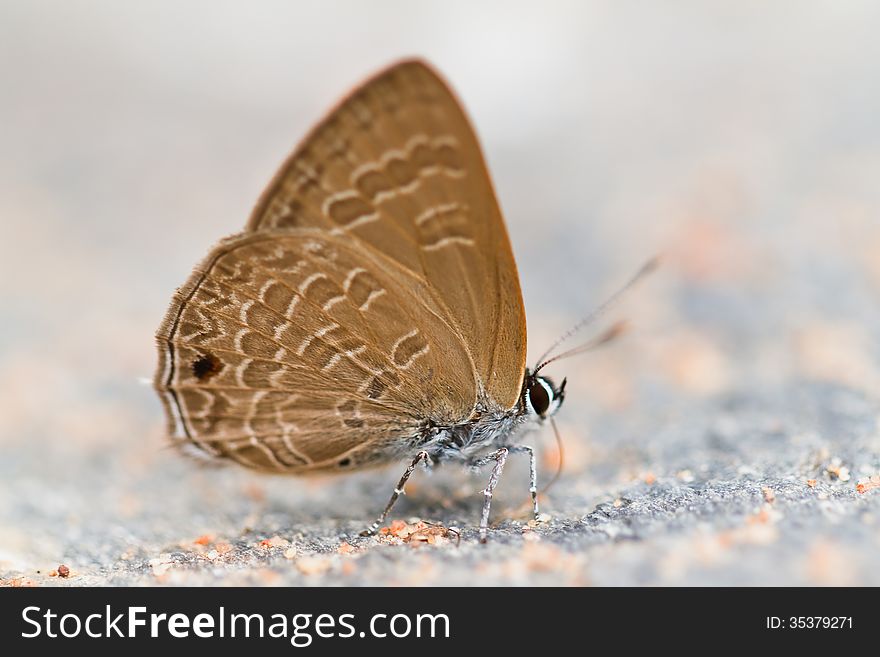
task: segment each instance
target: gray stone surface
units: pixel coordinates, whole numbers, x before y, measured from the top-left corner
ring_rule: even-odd
[[[813,385],[762,395],[731,397],[695,407],[686,421],[658,424],[649,438],[622,439],[576,476],[566,475],[545,498],[546,520],[533,527],[526,522],[526,469],[513,467],[506,471],[488,545],[476,541],[480,478],[453,473],[415,474],[410,495],[395,512],[396,519],[423,518],[460,529],[460,541],[452,534],[436,543],[394,537],[362,538],[356,534],[382,505],[397,473],[390,470],[309,485],[292,479],[251,477],[231,469],[200,469],[172,454],[145,450],[134,456],[126,449],[54,450],[2,462],[2,481],[15,483],[3,494],[4,577],[42,584],[409,584],[413,585],[566,584],[624,585],[635,584],[879,584],[880,491],[858,493],[857,482],[880,470],[876,404],[845,388]],[[73,571],[67,580],[47,575],[59,562]]]
[[[874,3],[850,3],[845,11],[802,2],[796,12],[741,3],[724,9],[687,1],[675,15],[659,5],[552,3],[541,14],[505,3],[323,3],[320,12],[281,2],[260,13],[207,3],[60,2],[3,4],[0,22],[0,222],[0,309],[0,582],[13,585],[186,584],[825,585],[880,585],[880,491],[870,486],[880,474],[880,218],[880,46],[873,28],[880,16]],[[412,52],[427,55],[448,75],[464,98],[485,145],[518,261],[528,316],[531,360],[653,254],[664,253],[665,265],[607,319],[629,318],[631,333],[606,351],[554,364],[550,375],[569,377],[568,398],[558,417],[566,447],[566,473],[542,500],[547,519],[529,527],[526,465],[511,460],[498,491],[489,545],[475,542],[483,477],[451,469],[415,476],[393,520],[426,520],[459,529],[460,541],[435,526],[365,539],[356,534],[382,507],[403,466],[336,479],[274,479],[234,469],[201,467],[165,448],[160,403],[147,383],[156,361],[152,337],[174,289],[218,237],[236,231],[287,149],[345,88],[378,66]],[[557,460],[552,436],[546,430],[525,438],[542,448],[540,477],[546,482]],[[70,568],[70,577],[51,576],[61,563]]]

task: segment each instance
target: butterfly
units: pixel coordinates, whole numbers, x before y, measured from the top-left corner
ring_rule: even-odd
[[[417,465],[457,462],[476,468],[493,464],[482,507],[479,538],[485,542],[492,495],[509,454],[525,454],[530,462],[532,511],[538,516],[535,452],[515,439],[525,425],[544,422],[561,408],[566,387],[526,367],[526,321],[516,265],[492,183],[473,128],[450,88],[429,65],[414,59],[388,67],[352,92],[314,128],[282,166],[257,203],[244,231],[220,241],[176,293],[157,335],[160,359],[154,383],[163,401],[172,440],[184,450],[262,470],[285,473],[344,472],[406,460],[409,464],[383,512],[364,534],[374,533],[385,519]]]

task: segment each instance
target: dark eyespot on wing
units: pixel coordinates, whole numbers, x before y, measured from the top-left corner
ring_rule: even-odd
[[[192,371],[194,376],[200,381],[204,382],[220,372],[223,366],[220,360],[213,353],[207,353],[192,362]]]

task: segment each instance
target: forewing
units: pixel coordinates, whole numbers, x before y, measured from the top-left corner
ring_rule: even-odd
[[[168,412],[171,433],[183,444],[260,469],[294,471],[353,467],[393,459],[406,451],[428,421],[441,425],[459,421],[464,410],[472,407],[475,384],[469,358],[455,332],[409,276],[377,262],[375,253],[354,247],[350,241],[321,229],[299,228],[279,231],[267,230],[231,238],[219,244],[176,295],[158,336],[162,358],[156,380]]]
[[[353,92],[313,130],[282,167],[256,207],[246,228],[251,231],[315,227],[380,254],[413,280],[422,280],[425,294],[463,344],[477,374],[476,402],[484,395],[503,408],[513,408],[519,397],[526,356],[525,317],[515,262],[484,159],[470,123],[450,89],[429,67],[418,61],[408,61],[389,68]],[[447,367],[434,375],[453,382],[458,374]]]

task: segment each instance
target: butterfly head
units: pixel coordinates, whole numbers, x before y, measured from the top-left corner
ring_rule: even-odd
[[[563,379],[558,388],[549,377],[530,373],[527,370],[523,388],[523,403],[528,412],[543,420],[553,416],[558,410],[564,400],[567,379]]]

